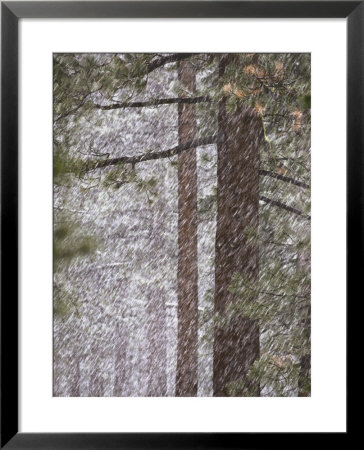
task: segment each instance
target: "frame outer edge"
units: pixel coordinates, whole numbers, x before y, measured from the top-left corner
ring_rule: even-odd
[[[135,0],[133,1],[26,1],[9,1],[5,3],[17,17],[30,18],[201,18],[234,18],[238,17],[251,18],[345,18],[355,7],[359,5],[361,1],[313,1],[309,0],[283,1],[266,0],[230,1],[195,0],[183,1],[145,1]]]
[[[1,8],[1,63],[2,67],[1,76],[1,216],[1,340],[1,447],[18,432],[18,289],[18,18],[2,3]]]
[[[347,301],[346,305],[347,313],[347,340],[346,344],[347,352],[347,369],[350,354],[354,358],[353,343],[349,345],[348,324],[348,315],[349,301],[352,305],[359,300],[363,289],[362,284],[364,269],[364,148],[364,1],[349,15],[347,22],[347,175],[347,235]],[[349,415],[348,400],[347,401],[347,431],[348,429]],[[348,393],[348,380],[347,382],[347,395]]]
[[[1,184],[1,315],[1,430],[0,447],[19,449],[25,444],[27,448],[75,448],[78,439],[79,448],[103,448],[96,443],[107,436],[100,433],[77,435],[37,433],[39,434],[18,433],[18,354],[13,350],[18,348],[18,323],[9,319],[18,316],[18,246],[13,244],[18,242],[18,18],[35,17],[41,18],[72,17],[86,17],[84,11],[91,2],[85,2],[79,10],[80,2],[60,2],[55,6],[50,2],[1,2],[1,11]],[[306,17],[348,17],[348,71],[350,81],[348,77],[347,150],[347,274],[348,297],[357,295],[359,284],[363,271],[363,257],[364,180],[363,131],[364,107],[364,6],[362,1],[356,2],[327,2],[332,3],[341,3],[340,11],[327,10],[327,15],[317,10],[316,14],[310,13]],[[201,444],[205,444],[220,435],[229,448],[235,447],[223,433],[216,435],[206,434]],[[134,436],[129,435],[130,443],[135,439],[141,439],[139,448],[147,448],[148,444],[142,433]],[[153,438],[166,444],[166,434],[157,439],[158,432]],[[262,436],[250,434],[247,436],[259,441]],[[241,442],[239,435],[232,433],[231,438]],[[194,441],[193,435],[189,433],[188,446]],[[110,434],[110,441],[119,440],[115,434]],[[268,16],[269,12],[265,11],[256,17]],[[133,12],[127,17],[138,17],[133,8]],[[145,11],[138,16],[147,17]],[[71,3],[78,3],[78,7],[74,7]],[[88,17],[96,17],[93,12]],[[174,437],[170,435],[170,445]]]

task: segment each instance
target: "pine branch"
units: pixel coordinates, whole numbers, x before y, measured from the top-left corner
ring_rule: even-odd
[[[202,97],[182,98],[165,98],[152,100],[148,101],[130,102],[125,102],[115,103],[107,105],[93,104],[97,109],[106,110],[123,109],[127,108],[140,107],[150,107],[162,105],[177,104],[194,104],[206,102],[211,102],[210,97],[206,96],[200,96]]]
[[[193,140],[164,151],[152,152],[142,154],[135,156],[126,156],[115,158],[113,158],[94,163],[92,166],[86,166],[86,171],[107,167],[119,164],[129,164],[134,165],[138,163],[146,161],[155,160],[172,157],[186,150],[197,147],[206,145],[215,144],[220,141],[223,137],[216,135],[207,137]]]
[[[176,54],[171,54],[166,56],[162,56],[154,60],[147,65],[146,71],[145,75],[150,73],[157,69],[158,68],[163,66],[169,63],[180,61],[196,55],[196,53],[180,53]]]
[[[308,220],[311,220],[311,216],[307,215],[306,215],[300,210],[296,208],[287,205],[279,201],[273,200],[268,198],[264,196],[260,196],[260,200],[264,201],[265,203],[270,204],[273,206],[276,206],[300,216]]]
[[[263,169],[259,170],[260,175],[264,176],[268,176],[285,182],[307,189],[311,188],[310,187],[309,185],[305,183],[290,177],[283,176],[270,171],[262,170]]]
[[[85,103],[87,99],[87,96],[91,94],[87,94],[81,101],[79,104],[78,104],[73,108],[60,115],[54,119],[54,123],[55,123],[62,119],[67,117],[72,114],[73,114],[79,110]]]
[[[145,73],[140,75],[147,75],[152,72],[158,68],[163,66],[169,63],[176,62],[186,59],[193,56],[198,53],[179,53],[177,54],[172,54],[165,56],[160,57],[149,63],[146,67]],[[87,98],[93,92],[91,92],[84,96],[84,97],[78,105],[74,108],[61,115],[54,119],[54,122],[57,122],[62,119],[74,113],[83,106]],[[117,107],[112,108],[105,108],[103,107],[99,109],[117,109]],[[147,105],[139,105],[140,107],[145,106],[149,106]],[[125,108],[131,106],[120,106]],[[190,102],[193,103],[199,103],[198,101],[196,102]],[[97,107],[102,105],[94,105]],[[187,100],[185,103],[189,103]],[[208,100],[202,100],[205,101],[210,101]],[[156,103],[159,104],[164,104],[162,103]],[[154,105],[148,105],[151,106],[156,106]]]

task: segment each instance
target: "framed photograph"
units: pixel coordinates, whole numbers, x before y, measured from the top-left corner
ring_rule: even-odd
[[[335,433],[335,439],[347,439],[347,301],[355,293],[362,265],[363,169],[363,3],[359,2],[189,1],[73,2],[1,2],[1,208],[1,446],[5,448],[255,448],[300,438],[305,445],[313,432],[316,439]]]

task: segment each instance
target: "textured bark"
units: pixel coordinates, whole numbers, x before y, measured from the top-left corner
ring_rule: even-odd
[[[224,133],[226,137],[225,142],[218,144],[217,191],[217,222],[215,252],[215,313],[226,320],[224,324],[217,322],[215,327],[213,375],[213,396],[229,396],[229,387],[235,386],[235,395],[250,395],[259,396],[259,383],[248,383],[247,373],[252,364],[259,356],[259,329],[257,323],[236,312],[228,319],[231,306],[242,299],[229,292],[233,274],[238,273],[250,282],[258,279],[259,261],[258,247],[255,240],[248,237],[251,231],[256,232],[258,228],[259,194],[259,145],[263,138],[260,118],[250,110],[237,109],[234,113],[227,115],[224,98],[219,104],[219,133]],[[220,77],[224,73],[224,56],[220,63]],[[243,301],[254,301],[254,299],[243,299]]]
[[[311,354],[310,352],[300,357],[300,370],[298,380],[298,396],[301,397],[311,396]],[[297,269],[306,272],[304,273],[310,274],[311,268],[311,254],[310,247],[298,249],[297,260]],[[311,337],[311,305],[307,304],[307,317],[304,319],[302,324],[304,328],[303,333],[309,341]],[[304,283],[304,288],[301,292],[301,295],[308,296],[310,293],[310,286],[305,284]],[[306,237],[310,237],[310,227],[306,226],[305,233]]]
[[[310,378],[311,374],[311,355],[307,354],[300,358],[300,369],[298,383],[298,397],[309,397],[311,394],[311,382]]]
[[[176,396],[197,396],[198,333],[198,278],[197,255],[197,186],[196,149],[193,148],[179,154],[178,177],[178,315],[177,371],[176,376]],[[178,120],[179,146],[194,140],[196,135],[196,117],[194,105],[184,104],[178,104]],[[180,82],[186,88],[187,94],[192,94],[195,89],[196,77],[194,65],[189,61],[180,61],[178,67],[178,74]]]

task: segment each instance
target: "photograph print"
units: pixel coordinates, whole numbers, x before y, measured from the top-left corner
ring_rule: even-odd
[[[311,55],[302,53],[54,53],[53,64],[53,397],[307,397],[311,395],[311,256],[310,243],[311,115]]]

